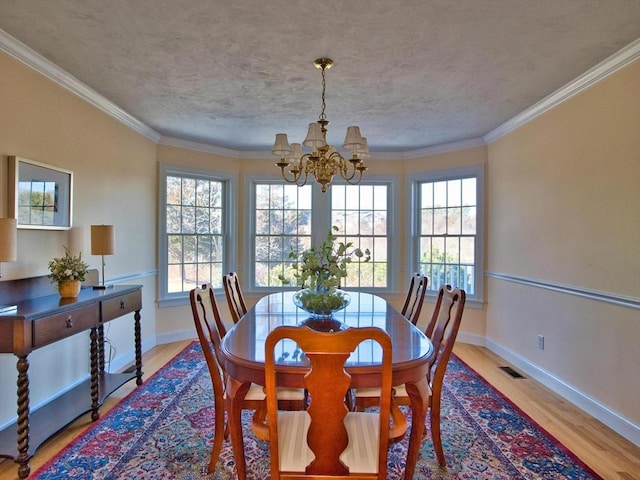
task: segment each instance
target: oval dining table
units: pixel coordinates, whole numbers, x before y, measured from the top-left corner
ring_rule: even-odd
[[[393,386],[405,384],[412,408],[412,423],[405,468],[405,480],[412,480],[424,432],[429,393],[426,378],[434,353],[432,344],[428,337],[404,317],[384,299],[376,295],[362,292],[348,292],[352,300],[344,310],[334,313],[332,323],[326,328],[326,322],[312,327],[326,330],[353,327],[376,326],[385,330],[391,336],[393,348]],[[226,406],[228,423],[238,478],[242,480],[246,479],[246,468],[241,417],[243,400],[251,384],[264,385],[265,368],[264,361],[265,356],[264,345],[268,333],[280,325],[299,325],[308,323],[309,315],[294,305],[292,298],[294,292],[288,291],[268,295],[260,299],[228,332],[222,341],[221,352],[227,371]],[[345,368],[351,376],[352,388],[374,387],[379,380],[380,352],[373,344],[364,342],[354,351],[345,364]],[[302,387],[307,368],[301,361],[302,357],[295,344],[277,344],[277,384],[288,387]]]

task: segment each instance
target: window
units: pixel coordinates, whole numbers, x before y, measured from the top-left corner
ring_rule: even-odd
[[[417,269],[429,279],[428,291],[435,292],[443,285],[447,284],[464,289],[470,298],[481,299],[482,274],[482,200],[482,170],[477,168],[472,170],[443,173],[434,178],[416,181],[417,247]]]
[[[388,185],[335,185],[331,187],[331,224],[339,227],[339,241],[352,242],[355,247],[359,247],[363,250],[370,249],[372,259],[368,262],[354,262],[348,265],[348,275],[345,281],[344,287],[379,287],[384,288],[388,286],[387,270],[388,248]]]
[[[389,213],[391,182],[368,183],[357,185],[333,184],[327,193],[321,193],[315,185],[295,186],[277,181],[267,182],[256,180],[251,185],[253,196],[251,206],[254,212],[252,254],[253,261],[252,288],[282,287],[280,275],[290,278],[295,259],[288,258],[291,251],[301,251],[319,243],[325,238],[329,229],[334,225],[338,227],[338,241],[352,242],[354,246],[371,250],[371,262],[353,261],[349,266],[349,274],[343,286],[349,288],[372,288],[385,289],[390,287],[389,271],[387,267],[389,252]]]
[[[292,264],[292,260],[288,257],[290,250],[299,251],[311,247],[312,222],[311,218],[312,196],[311,186],[298,187],[294,185],[272,184],[255,184],[255,201],[254,286],[261,287],[281,286],[282,283],[277,276],[285,274],[285,270]]]
[[[219,178],[210,175],[182,170],[172,170],[165,167],[161,176],[160,249],[160,277],[161,299],[186,297],[189,290],[205,283],[211,283],[214,288],[222,288],[222,274],[227,271],[227,212],[229,179]]]

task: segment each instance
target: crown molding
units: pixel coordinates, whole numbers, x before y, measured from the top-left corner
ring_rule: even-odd
[[[0,50],[31,68],[99,109],[144,136],[157,143],[161,135],[107,99],[103,96],[57,66],[12,36],[0,29]]]
[[[232,149],[204,143],[166,136],[162,136],[158,142],[160,144],[170,146],[220,155],[228,157],[239,158],[267,158],[267,152],[262,151],[252,152]]]
[[[162,136],[159,143],[164,145],[215,154],[242,159],[262,159],[273,160],[274,158],[270,151],[261,150],[257,151],[241,150],[237,150],[171,137]],[[463,150],[480,146],[485,146],[486,144],[483,138],[476,138],[467,140],[433,146],[407,151],[391,152],[393,151],[372,151],[372,155],[377,159],[409,159],[450,152]]]
[[[621,69],[640,58],[640,39],[637,39],[583,74],[533,105],[510,119],[488,133],[483,137],[486,144],[490,144],[503,136],[524,125],[538,116],[562,103],[608,76]]]
[[[376,154],[377,158],[384,158],[388,157],[404,159],[410,159],[450,152],[464,150],[486,145],[485,139],[481,137],[437,145],[399,152],[371,152]]]

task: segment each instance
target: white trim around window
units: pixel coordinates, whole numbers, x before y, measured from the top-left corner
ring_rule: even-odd
[[[418,267],[419,236],[419,215],[420,209],[418,205],[419,194],[418,187],[421,182],[434,182],[473,177],[477,179],[476,188],[476,233],[475,256],[475,295],[467,295],[467,304],[472,307],[481,308],[484,303],[484,262],[485,240],[485,189],[484,164],[413,174],[407,177],[406,202],[409,226],[406,244],[407,260],[407,268],[412,271],[417,271]]]
[[[255,220],[255,185],[261,183],[286,184],[281,177],[274,175],[249,175],[244,178],[243,186],[245,197],[249,196],[249,201],[245,205],[245,232],[243,240],[243,257],[246,261],[242,271],[245,281],[243,287],[246,291],[265,294],[279,289],[275,287],[258,287],[254,286],[255,264],[254,258]],[[384,184],[388,186],[388,233],[388,260],[389,268],[388,283],[387,288],[367,289],[382,294],[397,293],[398,283],[398,272],[396,267],[398,260],[398,236],[392,234],[402,227],[397,223],[400,216],[400,176],[367,175],[362,184]],[[313,186],[312,197],[312,236],[314,244],[321,242],[326,236],[327,230],[331,227],[330,223],[331,209],[329,192],[323,194],[318,185],[310,181]],[[335,184],[342,184],[336,180]]]
[[[223,212],[224,256],[223,262],[225,271],[233,270],[237,251],[235,242],[237,227],[237,186],[238,180],[237,175],[168,164],[159,164],[158,199],[158,295],[157,302],[159,307],[169,307],[189,304],[189,292],[169,293],[167,288],[168,280],[168,269],[166,223],[166,206],[167,176],[174,175],[224,182]]]

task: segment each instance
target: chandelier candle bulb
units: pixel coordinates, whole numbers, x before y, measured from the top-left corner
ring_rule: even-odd
[[[316,183],[320,184],[322,192],[326,192],[336,174],[349,184],[358,184],[362,179],[363,174],[368,168],[363,161],[371,157],[366,138],[361,136],[359,126],[352,126],[348,127],[343,147],[351,153],[351,158],[346,158],[332,146],[327,143],[326,135],[329,122],[326,118],[325,109],[326,109],[325,96],[326,84],[325,71],[333,65],[333,60],[326,58],[320,58],[313,63],[322,73],[322,109],[317,121],[309,124],[307,135],[303,141],[304,146],[312,149],[312,153],[303,154],[300,143],[289,144],[287,135],[283,133],[278,133],[271,153],[281,159],[275,165],[281,169],[282,178],[289,183],[294,183],[300,186],[306,185],[309,175],[315,178]]]

